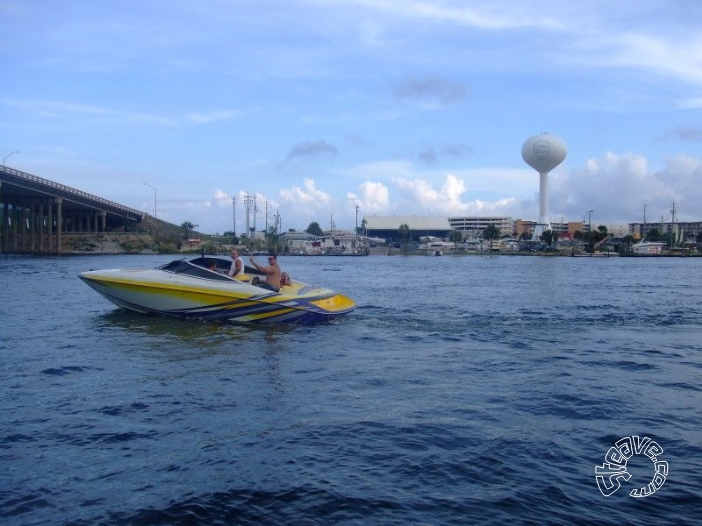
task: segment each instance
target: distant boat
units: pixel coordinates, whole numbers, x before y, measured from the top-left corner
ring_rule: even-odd
[[[632,246],[633,252],[635,254],[639,254],[658,255],[662,254],[665,243],[661,242],[642,241]]]
[[[454,248],[454,243],[439,241],[422,243],[419,247],[420,250],[426,250],[427,255],[434,256],[442,256],[445,250],[448,251],[452,251]]]
[[[646,241],[644,236],[640,242],[632,246],[633,252],[634,254],[647,255],[661,255],[665,244],[664,242],[656,242]],[[646,206],[644,203],[643,227],[641,231],[643,237],[646,233]]]

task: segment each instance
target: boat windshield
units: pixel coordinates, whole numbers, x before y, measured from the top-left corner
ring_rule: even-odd
[[[227,281],[233,281],[228,276],[213,272],[207,269],[193,264],[185,259],[176,260],[159,268],[162,270],[178,274],[183,274],[212,280]]]

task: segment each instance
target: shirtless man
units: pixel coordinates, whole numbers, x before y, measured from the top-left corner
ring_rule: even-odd
[[[255,262],[253,256],[249,256],[249,260],[253,266],[261,272],[266,273],[266,280],[264,284],[259,286],[277,292],[280,290],[281,282],[281,270],[277,262],[277,256],[272,252],[268,257],[268,266],[261,265]]]

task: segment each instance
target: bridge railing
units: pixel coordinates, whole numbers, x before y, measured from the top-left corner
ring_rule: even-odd
[[[61,192],[66,195],[78,197],[93,202],[98,203],[132,214],[142,217],[145,215],[142,211],[125,206],[120,204],[88,193],[53,181],[48,180],[38,176],[7,167],[3,165],[2,170],[6,173],[26,182],[51,187]]]

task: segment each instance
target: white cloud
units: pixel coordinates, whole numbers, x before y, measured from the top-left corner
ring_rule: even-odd
[[[589,43],[593,49],[600,48],[602,53],[594,54],[602,65],[638,69],[656,74],[665,77],[674,77],[687,82],[698,85],[702,84],[702,38],[697,34],[666,34],[623,32],[604,37],[600,35],[597,41],[593,40]]]
[[[682,109],[697,109],[702,108],[702,97],[691,97],[681,100],[679,103],[679,107]]]
[[[214,111],[207,113],[193,113],[183,116],[169,116],[140,112],[134,112],[88,104],[60,101],[21,99],[0,99],[0,104],[25,112],[45,117],[66,118],[71,116],[78,117],[100,117],[111,122],[118,121],[129,123],[168,127],[182,126],[184,124],[192,124],[201,125],[223,120],[230,120],[239,117],[240,113],[232,110]]]
[[[422,19],[428,21],[447,22],[484,29],[501,29],[534,26],[553,28],[559,28],[563,25],[549,14],[554,10],[548,10],[531,5],[525,6],[523,2],[495,2],[482,4],[476,7],[461,5],[457,6],[449,2],[426,1],[412,0],[401,2],[394,0],[347,0],[342,3],[358,5],[404,17]]]
[[[233,110],[224,110],[222,111],[214,111],[207,113],[193,113],[186,116],[185,119],[189,122],[196,124],[207,124],[218,121],[229,120],[239,117],[240,113]]]
[[[214,191],[213,199],[217,205],[217,206],[221,208],[227,206],[227,207],[231,206],[231,197],[225,192],[219,189]]]
[[[562,215],[566,217],[579,219],[593,209],[593,217],[600,221],[612,221],[633,222],[642,220],[644,205],[647,205],[648,219],[652,221],[660,220],[661,216],[670,218],[672,203],[676,203],[678,218],[698,216],[699,204],[702,200],[702,189],[699,184],[702,173],[702,160],[687,156],[678,156],[668,159],[663,169],[659,171],[651,171],[644,156],[631,153],[619,154],[608,152],[601,158],[591,158],[583,168],[577,168],[568,174],[561,172],[551,178],[549,189],[549,196],[551,215]]]
[[[294,215],[304,218],[314,217],[321,212],[331,212],[330,206],[332,199],[329,194],[316,188],[314,179],[304,179],[304,188],[296,186],[288,189],[283,189],[279,192],[284,204],[288,206],[293,211]]]
[[[91,115],[115,115],[114,111],[110,109],[92,105],[68,102],[58,101],[15,99],[0,99],[0,103],[12,108],[44,116],[55,117],[62,116],[68,114]]]
[[[465,182],[452,174],[447,174],[440,187],[436,188],[426,180],[418,179],[409,180],[401,177],[393,178],[393,182],[399,191],[400,195],[404,196],[408,204],[412,209],[424,211],[424,213],[452,216],[468,214],[471,209],[477,208],[475,203],[471,204],[463,201],[462,197],[466,190]]]
[[[359,186],[360,192],[360,196],[350,192],[347,193],[347,200],[351,201],[356,204],[366,213],[377,213],[389,210],[390,202],[388,187],[381,183],[377,182],[366,181]]]

